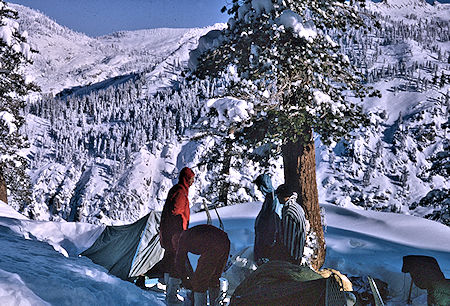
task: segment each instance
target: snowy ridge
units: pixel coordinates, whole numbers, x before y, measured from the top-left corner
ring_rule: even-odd
[[[119,32],[109,35],[93,38],[61,26],[38,11],[16,4],[10,4],[11,7],[19,12],[19,21],[22,29],[27,29],[31,46],[40,53],[33,55],[34,63],[26,72],[29,78],[40,85],[43,92],[56,94],[63,89],[100,82],[113,77],[138,72],[153,71],[154,74],[160,73],[162,68],[155,71],[156,66],[164,67],[163,63],[167,62],[173,64],[174,59],[179,61],[184,60],[182,54],[186,57],[186,48],[196,43],[196,39],[210,30],[220,25],[199,29],[158,29],[127,32]]]
[[[367,7],[372,11],[377,12],[394,19],[401,20],[406,23],[414,23],[418,21],[410,17],[416,17],[429,20],[435,18],[446,21],[450,18],[448,13],[449,5],[448,3],[440,3],[436,0],[433,5],[429,4],[424,0],[385,0],[379,3],[375,3],[370,1],[366,3]]]
[[[428,5],[426,1],[424,0],[386,0],[382,1],[382,4],[387,6],[388,7],[393,7],[395,8],[417,6],[424,6]]]

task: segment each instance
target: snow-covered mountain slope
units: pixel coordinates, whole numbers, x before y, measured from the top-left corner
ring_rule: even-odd
[[[77,220],[96,223],[119,223],[137,218],[150,209],[161,209],[168,189],[175,182],[179,168],[192,166],[198,177],[190,194],[193,206],[199,207],[205,198],[205,190],[217,187],[213,179],[218,176],[218,165],[198,166],[203,154],[207,154],[211,141],[189,140],[190,128],[200,115],[200,109],[204,102],[200,97],[211,88],[183,88],[181,72],[187,63],[189,50],[195,48],[199,37],[219,25],[201,29],[159,29],[117,33],[97,38],[91,38],[62,27],[36,11],[13,4],[19,12],[22,29],[29,31],[29,40],[40,52],[27,72],[43,89],[44,93],[56,93],[66,88],[61,97],[52,98],[45,95],[28,106],[27,131],[32,146],[26,153],[30,160],[34,202],[28,208],[35,218],[45,220]],[[418,0],[402,0],[368,4],[382,28],[371,27],[367,33],[351,30],[339,41],[352,62],[359,66],[366,75],[368,83],[382,92],[382,98],[369,98],[364,101],[364,109],[370,114],[372,125],[354,132],[356,137],[352,141],[339,143],[333,150],[323,147],[318,137],[316,143],[319,196],[320,202],[424,216],[449,225],[448,137],[449,83],[449,4],[430,5]],[[246,199],[256,196],[252,180],[262,170],[247,164],[230,170],[229,181],[238,186],[229,195]],[[275,161],[272,171],[275,187],[283,182],[280,161]],[[180,91],[155,94],[160,87],[171,88],[175,83]]]
[[[151,72],[158,75],[164,72],[167,64],[177,64],[186,59],[189,49],[195,45],[199,36],[220,25],[202,29],[155,29],[126,32],[119,32],[104,36],[93,38],[64,27],[37,11],[21,5],[10,4],[11,7],[19,12],[19,24],[28,32],[30,45],[40,53],[33,55],[34,64],[25,70],[29,80],[34,80],[41,88],[44,93],[57,93],[64,89],[100,82],[113,77],[129,74],[135,72]]]
[[[449,194],[449,136],[450,78],[449,5],[439,4],[432,6],[423,1],[415,0],[369,4],[381,26],[379,30],[372,28],[368,35],[359,37],[357,42],[347,50],[350,57],[362,67],[370,84],[382,93],[382,98],[367,98],[364,103],[364,110],[370,114],[371,125],[355,132],[355,139],[347,143],[341,143],[331,152],[321,151],[322,157],[318,164],[318,183],[322,201],[342,205],[357,205],[374,209],[412,214],[437,220],[450,225]]]

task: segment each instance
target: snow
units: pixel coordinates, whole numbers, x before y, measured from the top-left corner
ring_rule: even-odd
[[[291,29],[301,37],[305,38],[306,40],[311,42],[317,35],[317,33],[314,29],[312,25],[304,22],[302,17],[296,13],[290,10],[284,10],[280,16],[277,20],[277,23]]]
[[[367,2],[367,6],[370,10],[379,12],[390,17],[394,19],[401,20],[407,23],[414,23],[418,20],[408,20],[405,16],[412,14],[416,15],[421,18],[430,19],[434,17],[438,17],[442,20],[449,21],[448,7],[448,3],[439,3],[439,1],[434,1],[433,5],[428,4],[425,0],[389,0],[387,1],[383,1],[379,3],[375,3],[371,1]]]
[[[212,30],[207,33],[199,38],[197,47],[189,53],[189,57],[188,64],[189,69],[193,71],[195,70],[198,64],[198,58],[205,52],[210,49],[219,45],[221,40],[221,30]]]
[[[252,0],[251,3],[255,11],[257,16],[259,16],[264,13],[268,14],[269,13],[273,10],[273,4],[271,0]]]
[[[450,263],[449,228],[435,222],[413,216],[362,210],[354,205],[351,196],[342,190],[361,189],[365,197],[387,198],[389,205],[403,205],[402,213],[423,216],[432,212],[430,207],[418,207],[414,212],[407,209],[407,205],[422,198],[431,188],[448,188],[449,180],[441,176],[432,176],[429,184],[418,179],[418,174],[434,152],[443,151],[442,135],[438,134],[437,143],[417,152],[417,143],[407,130],[434,121],[441,125],[447,121],[446,116],[426,117],[415,123],[410,118],[423,110],[450,87],[420,91],[396,91],[406,80],[394,77],[382,79],[373,85],[383,93],[382,99],[368,98],[363,109],[372,113],[371,122],[382,125],[374,130],[364,130],[353,144],[356,158],[367,164],[367,155],[377,151],[377,143],[382,140],[381,155],[376,161],[377,168],[370,173],[370,185],[365,189],[354,181],[360,181],[366,168],[354,162],[348,167],[355,172],[350,175],[328,163],[332,157],[316,136],[317,178],[320,201],[339,205],[322,205],[326,211],[327,226],[325,235],[328,247],[325,266],[335,268],[350,276],[373,276],[389,283],[392,297],[387,305],[404,305],[409,277],[401,273],[402,257],[411,254],[432,256],[437,259],[446,277],[450,278]],[[106,273],[104,269],[77,255],[97,238],[103,227],[81,223],[30,221],[2,202],[0,208],[0,304],[11,305],[133,304],[138,303],[154,305],[163,304],[161,294],[143,291]],[[158,29],[116,33],[94,39],[62,27],[36,11],[17,5],[10,5],[19,11],[20,19],[29,31],[29,41],[40,53],[34,55],[34,65],[27,69],[27,80],[35,80],[42,88],[44,93],[56,93],[65,88],[100,82],[96,87],[106,86],[111,77],[124,75],[145,70],[149,94],[176,80],[181,69],[169,70],[178,65],[196,67],[199,54],[220,43],[220,32],[210,30],[224,28],[223,23],[202,29]],[[104,223],[123,224],[153,208],[161,210],[167,191],[176,180],[175,173],[184,166],[195,166],[205,145],[184,139],[168,139],[163,143],[152,143],[136,152],[125,173],[120,178],[108,176],[103,167],[109,162],[100,158],[90,171],[86,189],[85,210],[94,210],[93,202],[107,193],[129,195],[137,206],[125,207],[127,203],[117,203],[116,211],[128,213],[122,220],[102,219]],[[232,255],[240,254],[239,264],[253,270],[251,254],[254,236],[253,224],[262,203],[249,203],[218,209],[232,242]],[[63,180],[68,188],[56,195],[69,199],[81,176],[72,164],[62,165],[46,159],[46,163],[31,172],[34,185],[43,198],[54,191]],[[419,18],[448,20],[448,4],[422,5],[424,1],[403,0],[368,5],[371,9],[406,23],[417,23],[419,19],[405,18],[407,14],[418,14]],[[409,38],[383,46],[375,39],[381,53],[369,69],[376,69],[400,61],[426,63],[436,56],[423,44]],[[204,113],[217,109],[218,123],[222,126],[245,120],[252,110],[252,104],[242,100],[227,97],[206,101]],[[32,148],[27,151],[32,156],[37,145],[53,148],[48,139],[50,124],[47,120],[29,115],[27,121]],[[298,14],[286,10],[277,22],[308,40],[318,35]],[[256,169],[231,169],[229,180],[251,190]],[[252,0],[250,6],[240,7],[239,18],[248,18],[252,7],[256,15],[271,11],[271,0]],[[411,188],[407,200],[396,197],[401,188],[389,178],[397,176],[399,168],[406,168],[411,175],[406,179]],[[202,202],[198,195],[207,182],[204,169],[194,169],[197,175],[189,194],[193,206]],[[405,134],[405,150],[395,154],[390,149],[396,129]],[[316,92],[316,103],[339,109],[324,92]],[[9,114],[4,112],[0,114],[0,122],[5,122],[11,132],[14,127]],[[283,183],[282,168],[272,171],[275,186]],[[206,222],[205,213],[192,214],[192,225]],[[424,291],[413,291],[416,306],[424,303]],[[8,41],[13,25],[0,31],[1,39]],[[418,161],[406,163],[406,150],[411,150]],[[46,211],[41,213],[40,219],[57,218]],[[228,274],[229,279],[235,287],[239,276]],[[447,54],[448,42],[436,42]],[[229,75],[235,75],[235,67],[229,66]],[[29,45],[20,47],[24,53],[29,52]],[[242,197],[252,197],[241,188]],[[253,49],[251,54],[257,58],[259,50]],[[326,40],[333,45],[334,41],[327,35]],[[275,168],[282,164],[279,160],[273,164]],[[230,18],[230,29],[236,21]],[[55,153],[49,149],[46,154],[50,156]],[[342,150],[339,143],[334,152]],[[88,212],[87,216],[95,216],[95,212]],[[382,121],[378,115],[385,111]],[[213,118],[204,123],[213,124]],[[405,122],[397,125],[399,118]],[[422,71],[422,77],[430,75]]]
[[[250,117],[250,115],[253,111],[253,103],[243,100],[238,99],[231,97],[224,97],[226,98],[212,99],[208,100],[205,105],[204,110],[206,114],[210,112],[214,108],[218,113],[218,120],[228,125],[231,123],[244,121]]]
[[[387,0],[383,3],[387,6],[389,6],[395,8],[401,8],[409,6],[426,6],[427,4],[425,0]]]
[[[7,24],[5,25],[0,27],[0,37],[6,45],[10,46],[12,44],[13,36],[13,31],[9,25]]]
[[[84,223],[56,222],[42,221],[33,221],[28,219],[8,206],[4,203],[0,201],[0,225],[9,227],[10,230],[26,239],[36,239],[47,243],[64,256],[75,255],[88,248],[103,231],[105,225],[95,225]],[[9,217],[15,219],[2,218]],[[72,238],[76,236],[76,241]]]
[[[153,93],[160,87],[170,85],[170,79],[161,85],[162,78],[175,62],[188,62],[189,50],[194,49],[198,42],[199,37],[214,29],[222,28],[224,24],[218,24],[203,28],[179,28],[175,29],[165,28],[130,31],[122,31],[108,35],[93,38],[60,25],[41,13],[37,11],[21,5],[11,3],[7,5],[18,12],[20,27],[27,29],[28,41],[33,49],[39,50],[38,54],[32,54],[25,49],[32,58],[33,64],[25,68],[26,74],[41,87],[43,93],[51,93],[55,95],[64,89],[96,83],[115,77],[137,72],[148,71],[146,76],[150,82],[159,82],[156,88],[149,87],[149,93]]]
[[[4,121],[3,122],[8,128],[8,133],[10,134],[14,133],[17,129],[16,125],[14,124],[15,118],[11,113],[5,111],[1,111],[0,114],[0,122]]]
[[[149,305],[163,305],[164,294],[151,291],[144,291],[130,283],[109,275],[103,267],[94,264],[87,258],[76,255],[90,246],[103,230],[102,226],[81,223],[61,222],[42,222],[28,220],[13,210],[4,203],[0,201],[0,242],[2,246],[0,250],[0,304],[5,305],[119,305],[141,303]],[[450,228],[435,222],[411,216],[340,207],[324,204],[327,223],[325,235],[327,246],[327,254],[325,266],[334,268],[349,276],[370,276],[381,279],[389,284],[390,298],[386,305],[404,305],[409,287],[409,276],[401,272],[402,257],[410,254],[432,256],[436,258],[446,278],[450,278],[450,246],[448,242]],[[254,202],[217,209],[231,241],[231,255],[240,254],[237,264],[243,269],[254,269],[251,258],[251,253],[254,237],[254,220],[261,207],[261,202]],[[191,227],[206,222],[206,214],[202,212],[191,215]],[[415,290],[413,292],[413,305],[419,305],[426,299],[424,290]],[[227,274],[231,288],[236,288],[240,275]],[[213,223],[218,226],[217,216],[211,211]],[[191,256],[191,260],[196,260],[196,256]]]
[[[22,53],[28,61],[31,57],[30,47],[27,43],[21,42],[15,37],[15,34],[19,32],[20,34],[19,28],[19,24],[17,21],[5,18],[3,18],[2,23],[0,27],[0,38],[6,45],[10,47],[16,52]],[[29,33],[25,32],[21,35],[26,38]]]
[[[21,220],[27,220],[29,219],[18,212],[13,209],[12,207],[1,201],[0,202],[0,217],[7,217],[16,219]]]
[[[431,189],[448,188],[450,182],[441,176],[430,176],[429,181],[420,179],[430,167],[429,157],[443,150],[442,141],[445,132],[443,128],[437,130],[436,144],[419,145],[411,130],[434,121],[442,127],[446,121],[445,114],[435,118],[426,118],[427,108],[448,90],[448,85],[440,89],[429,85],[427,89],[409,90],[409,85],[415,83],[415,77],[432,79],[432,68],[415,69],[412,77],[386,76],[371,85],[382,92],[383,98],[367,98],[363,104],[364,110],[371,114],[374,130],[359,130],[354,132],[364,137],[352,144],[359,159],[353,161],[339,154],[330,154],[316,135],[317,179],[319,191],[319,200],[324,203],[333,203],[343,206],[366,205],[387,211],[393,207],[402,207],[401,212],[423,216],[431,210],[419,208],[410,212],[408,206],[424,197]],[[56,93],[69,86],[77,94],[85,94],[91,90],[104,89],[130,79],[129,73],[145,73],[146,82],[141,93],[144,97],[160,89],[184,81],[179,72],[187,65],[195,67],[199,54],[221,42],[220,31],[226,25],[220,24],[201,29],[158,29],[122,32],[96,38],[92,38],[63,27],[42,14],[26,7],[10,4],[20,14],[20,27],[28,31],[29,42],[41,53],[34,54],[34,64],[27,68],[27,80],[35,80],[45,93]],[[86,196],[81,199],[84,215],[92,218],[88,222],[114,222],[105,218],[99,221],[99,207],[113,207],[135,217],[149,209],[161,209],[165,192],[172,184],[177,171],[186,165],[195,167],[202,153],[193,142],[174,138],[162,140],[156,147],[153,142],[132,152],[132,160],[118,177],[109,177],[107,171],[113,160],[96,160],[90,172],[91,178],[84,178],[82,167],[72,163],[60,164],[53,158],[57,142],[48,137],[53,127],[51,121],[27,115],[27,132],[31,145],[24,156],[31,157],[31,175],[37,202],[34,207],[40,220],[54,220],[69,211],[68,205],[62,208],[58,216],[52,215],[46,201],[54,196],[69,201],[80,194],[76,188],[81,185]],[[363,33],[355,32],[368,56],[364,57],[369,71],[406,61],[407,68],[416,61],[420,64],[438,64],[438,72],[444,71],[448,44],[446,40],[435,42],[442,50],[441,60],[436,60],[437,56],[431,45],[410,34],[407,39],[398,34],[392,35],[372,30],[368,35],[374,39],[367,41]],[[426,5],[415,11],[406,5],[398,19],[392,12],[399,10],[383,3],[369,4],[370,8],[387,16],[407,22],[405,15],[414,13],[418,38],[438,30],[432,27],[428,28],[421,18],[448,16],[449,4]],[[225,131],[228,123],[243,119],[250,109],[246,107],[235,107],[230,103],[230,107],[218,106],[221,119],[208,118],[204,122],[205,126],[216,124]],[[253,196],[247,174],[261,171],[247,166],[231,170],[233,182],[239,182],[247,191],[240,189],[239,193],[243,198]],[[270,1],[254,1],[241,9],[242,18],[253,18],[257,12],[267,12],[270,8]],[[286,21],[278,30],[285,27],[310,29],[298,15],[286,13]],[[323,112],[346,112],[340,103],[324,96],[322,107]],[[194,187],[193,204],[201,204],[202,198],[198,196],[204,187],[209,185],[209,180],[198,180]],[[405,134],[405,149],[395,154],[393,140],[397,130]],[[396,179],[403,168],[408,169],[407,188],[401,188]],[[372,171],[369,165],[370,157],[377,149],[380,140],[380,158],[375,159],[376,169]],[[280,161],[275,161],[273,176],[282,183],[283,179]],[[244,82],[236,77],[236,66],[229,65],[227,73],[229,78],[237,83]],[[389,19],[379,18],[383,25],[396,27],[401,32],[411,30],[400,28]],[[409,118],[422,110],[426,111],[425,118],[415,123]],[[122,193],[133,205],[120,201],[105,201]],[[347,59],[353,61],[359,50],[349,50]],[[370,181],[366,187],[361,182],[364,174],[370,174]],[[253,47],[251,56],[257,60],[261,50]],[[265,90],[264,97],[269,98],[271,87],[264,87],[258,91]],[[334,37],[324,36],[330,43],[341,42]],[[382,44],[385,35],[396,39]],[[211,176],[213,172],[206,169],[202,176]],[[336,143],[337,151],[342,151],[342,143]],[[356,47],[345,43],[345,49]],[[406,124],[395,124],[401,118]],[[413,156],[418,161],[410,161],[408,156]],[[82,86],[90,83],[96,83],[87,88]],[[229,19],[230,26],[237,20]],[[122,76],[111,81],[112,76]],[[378,55],[371,58],[377,49]],[[83,119],[91,114],[85,113]]]
[[[323,103],[332,103],[331,97],[328,95],[322,92],[322,91],[317,90],[313,93],[314,97],[314,101],[318,104],[316,105],[320,105]]]
[[[78,253],[90,246],[101,233],[103,227],[79,223],[40,222],[17,219],[17,214],[9,210],[5,203],[0,202],[0,239],[2,247],[0,251],[1,260],[0,265],[0,304],[5,305],[127,305],[140,303],[154,305],[164,305],[151,294],[141,290],[132,284],[121,280],[108,274],[105,269],[92,263],[88,258],[76,256]],[[56,249],[65,251],[68,256],[63,255]]]
[[[248,13],[251,8],[251,3],[243,3],[238,9],[238,19],[241,20],[246,19]]]
[[[410,276],[401,272],[403,255],[422,255],[435,257],[446,278],[450,278],[450,245],[447,240],[450,235],[450,228],[436,222],[416,217],[397,214],[363,210],[359,208],[351,207],[346,208],[327,204],[323,204],[326,221],[325,236],[327,247],[327,254],[324,267],[334,268],[349,276],[372,276],[388,283],[391,298],[387,301],[386,305],[405,305],[410,283]],[[254,237],[254,221],[261,207],[261,203],[247,203],[238,206],[219,208],[219,214],[231,241],[231,254],[240,254],[237,265],[244,266],[250,270],[255,268],[249,258]],[[421,305],[426,304],[426,291],[415,288],[413,292],[413,305]],[[191,216],[191,225],[204,223],[206,218],[205,213],[198,213]],[[231,288],[235,287],[231,280],[240,279],[238,275],[228,275]],[[212,211],[213,224],[218,225],[218,219]]]

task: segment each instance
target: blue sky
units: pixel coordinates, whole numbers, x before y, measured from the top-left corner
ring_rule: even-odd
[[[220,13],[220,9],[228,2],[232,0],[6,0],[9,2],[21,4],[39,10],[59,23],[79,32],[85,33],[91,36],[98,36],[122,30],[132,30],[165,27],[201,27],[228,20],[228,15]],[[441,3],[448,3],[450,0],[440,0]]]
[[[59,23],[77,31],[85,33],[91,36],[98,36],[122,30],[130,30],[165,27],[201,27],[228,20],[228,15],[220,12],[221,8],[226,4],[226,0],[7,0],[7,2],[21,4],[39,10]]]

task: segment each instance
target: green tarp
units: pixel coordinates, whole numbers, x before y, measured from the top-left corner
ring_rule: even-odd
[[[230,305],[236,306],[253,305],[324,305],[325,301],[326,287],[326,279],[311,269],[307,267],[295,265],[282,261],[269,261],[250,274],[236,289],[231,299]]]
[[[107,226],[91,247],[80,255],[89,257],[93,262],[103,266],[112,274],[124,280],[132,279],[143,274],[149,270],[163,258],[164,251],[159,242],[159,226],[161,213],[153,211],[132,224],[119,226]]]

